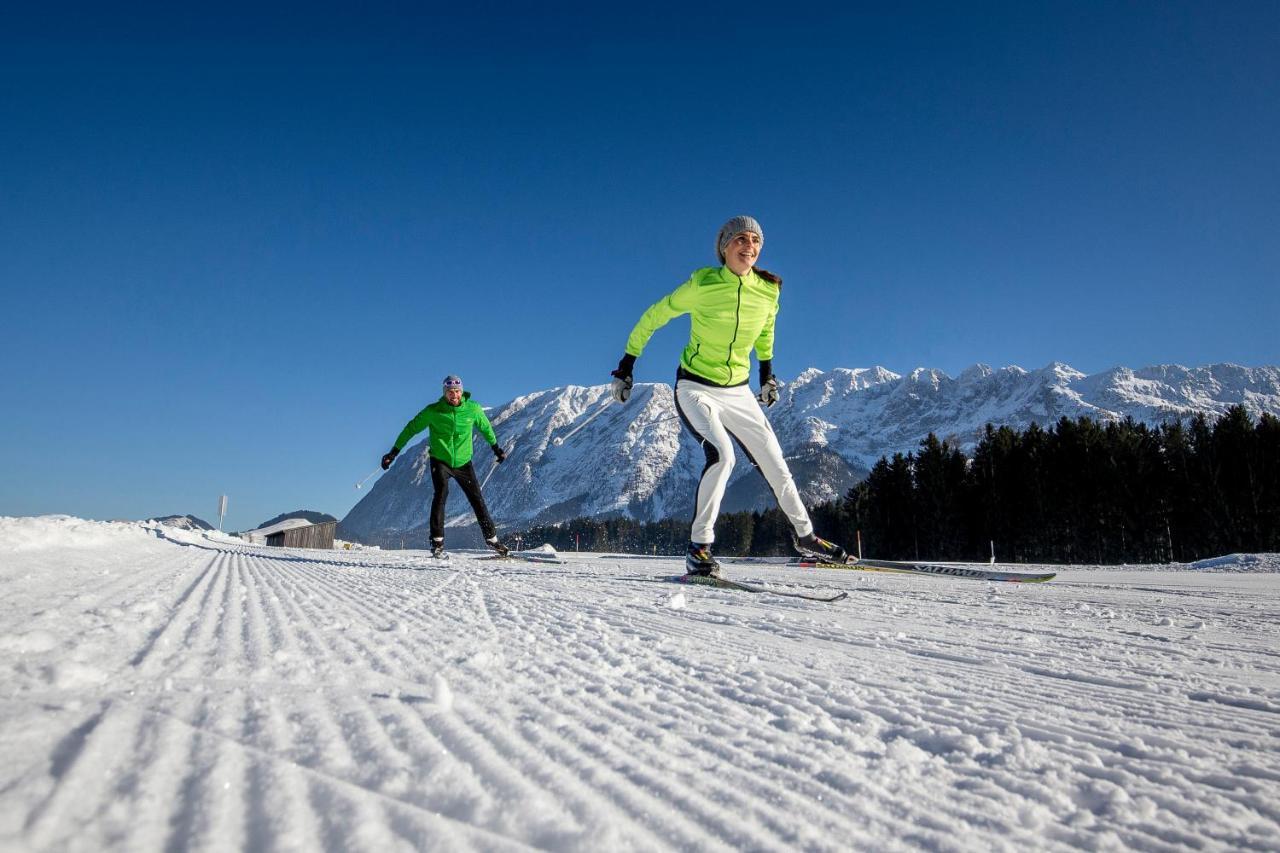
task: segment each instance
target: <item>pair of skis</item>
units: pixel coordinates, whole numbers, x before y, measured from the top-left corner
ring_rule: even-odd
[[[472,558],[484,561],[518,561],[530,563],[562,565],[564,561],[555,556],[539,552],[509,552],[505,554],[491,554]],[[445,552],[438,556],[431,556],[427,558],[438,564],[451,562],[450,552]]]
[[[797,567],[870,571],[941,577],[954,577],[997,582],[1032,583],[1046,582],[1054,578],[1057,573],[1037,573],[1013,572],[971,565],[959,565],[850,558],[843,563],[825,561],[814,557],[795,557],[786,564]],[[779,589],[757,583],[733,580],[727,578],[684,574],[665,577],[664,581],[739,591],[755,594],[768,594],[819,602],[836,602],[848,597],[848,591],[835,592]],[[477,558],[483,560],[512,560],[533,563],[560,565],[565,563],[555,555],[539,552],[510,552],[505,555],[495,554]]]

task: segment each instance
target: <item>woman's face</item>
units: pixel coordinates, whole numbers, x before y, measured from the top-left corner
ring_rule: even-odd
[[[762,241],[759,235],[752,232],[740,232],[731,239],[725,250],[725,262],[729,269],[737,275],[743,275],[753,267],[759,256],[762,246]]]

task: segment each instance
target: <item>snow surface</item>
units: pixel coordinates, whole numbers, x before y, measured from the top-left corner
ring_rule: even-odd
[[[850,598],[832,605],[658,582],[682,568],[679,559],[567,554],[563,565],[487,560],[461,553],[442,564],[419,552],[282,550],[157,526],[45,517],[0,520],[0,850],[298,849],[833,850],[1280,849],[1280,556],[1235,555],[1195,567],[1064,568],[1050,584],[1018,585],[751,564],[730,565],[729,575],[777,586],[849,590]]]

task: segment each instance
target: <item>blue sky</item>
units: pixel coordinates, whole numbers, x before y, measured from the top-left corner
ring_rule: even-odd
[[[250,527],[281,511],[310,508],[343,515],[362,494],[353,489],[449,372],[460,373],[479,401],[495,405],[533,389],[605,382],[639,313],[712,257],[714,231],[731,214],[755,214],[767,234],[762,263],[786,278],[775,365],[784,378],[808,367],[937,367],[954,375],[973,362],[1037,368],[1057,359],[1089,373],[1120,365],[1280,364],[1275,332],[1280,295],[1280,4],[1149,3],[888,4],[817,11],[742,4],[699,11],[649,4],[621,9],[416,5],[359,9],[336,6],[83,9],[6,13],[0,19],[0,266],[5,328],[0,345],[0,515],[64,512],[101,519],[190,512],[210,519],[219,493],[231,495],[230,529]],[[680,320],[657,335],[637,367],[639,381],[669,381],[688,327]]]

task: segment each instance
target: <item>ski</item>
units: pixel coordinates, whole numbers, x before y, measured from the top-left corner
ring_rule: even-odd
[[[848,593],[843,591],[832,594],[809,592],[779,590],[759,585],[702,575],[685,575],[666,576],[665,581],[677,583],[708,586],[717,588],[735,590],[756,594],[769,594],[822,602],[833,602],[848,598]]]
[[[528,554],[519,554],[512,552],[505,555],[497,554],[488,555],[476,558],[482,560],[494,560],[498,561],[507,560],[511,560],[542,564],[563,565],[565,561],[553,557]]]
[[[933,563],[918,563],[899,561],[860,559],[851,557],[847,563],[836,563],[806,558],[795,558],[791,564],[803,567],[854,570],[934,576],[956,577],[999,582],[1032,583],[1046,582],[1056,577],[1056,573],[1034,573],[1014,572],[974,567]]]

